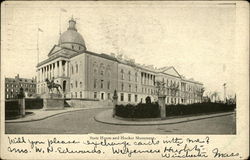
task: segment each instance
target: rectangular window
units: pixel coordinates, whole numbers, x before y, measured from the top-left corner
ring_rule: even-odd
[[[108,99],[110,99],[110,93],[107,94]]]
[[[78,73],[78,64],[76,64],[76,73]]]
[[[103,88],[103,80],[101,80],[101,88]]]
[[[80,92],[80,98],[82,98],[82,92]]]
[[[107,84],[107,89],[110,89],[110,81],[108,81]]]
[[[71,69],[71,73],[73,76],[74,72],[74,68],[72,64]]]
[[[77,89],[77,81],[75,81],[75,86]]]
[[[104,93],[101,93],[101,99],[104,100]]]
[[[125,94],[121,93],[121,101],[124,101],[124,95]]]
[[[122,82],[121,87],[122,92],[124,89],[124,84]]]
[[[124,77],[124,72],[122,68],[121,70],[121,78],[123,81]]]
[[[131,102],[131,94],[128,94],[128,101]]]
[[[97,97],[97,92],[94,92],[94,99],[98,98]]]
[[[94,79],[94,88],[97,88],[97,81],[98,80]]]
[[[137,91],[137,84],[135,87],[136,93]]]
[[[131,85],[129,85],[129,92],[131,92]]]
[[[71,91],[71,98],[73,98],[73,93]]]
[[[137,94],[136,96],[135,94],[135,102],[137,102],[138,98]]]
[[[75,92],[75,98],[77,98],[77,92]]]

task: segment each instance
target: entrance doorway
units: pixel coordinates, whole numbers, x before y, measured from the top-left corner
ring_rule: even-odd
[[[63,83],[63,92],[67,91],[66,90],[66,80],[64,80]]]
[[[105,93],[104,92],[100,92],[100,99],[103,100],[105,99]]]

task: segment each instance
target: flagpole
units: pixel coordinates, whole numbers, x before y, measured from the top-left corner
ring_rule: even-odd
[[[39,27],[38,25],[37,32],[37,65],[39,62]]]
[[[59,11],[60,12],[59,17],[59,35],[61,35],[61,7]]]

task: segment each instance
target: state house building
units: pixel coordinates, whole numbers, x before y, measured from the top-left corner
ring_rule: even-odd
[[[202,92],[203,84],[190,79],[186,79],[178,73],[174,67],[157,68],[153,66],[147,66],[138,64],[131,60],[127,60],[120,57],[112,55],[95,53],[87,50],[84,40],[80,33],[77,32],[75,19],[70,19],[68,30],[61,34],[59,40],[58,44],[54,46],[48,54],[48,58],[37,65],[37,74],[38,79],[37,86],[37,93],[41,95],[41,96],[48,91],[45,80],[47,77],[50,81],[54,76],[54,82],[61,84],[63,93],[66,98],[77,99],[86,99],[111,100],[115,89],[117,90],[119,103],[134,103],[145,102],[145,97],[150,96],[152,101],[157,100],[157,89],[155,85],[155,81],[163,81],[165,84],[166,104],[188,104],[201,102],[202,98]]]

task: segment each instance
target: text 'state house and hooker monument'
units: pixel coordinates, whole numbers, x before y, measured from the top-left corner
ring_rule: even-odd
[[[178,73],[174,67],[169,67],[157,68],[153,66],[141,65],[134,62],[134,60],[129,60],[125,59],[120,56],[111,55],[100,53],[102,54],[95,53],[87,50],[84,39],[83,38],[76,28],[76,21],[72,18],[69,22],[68,30],[63,33],[60,36],[58,44],[54,46],[48,54],[48,58],[37,65],[37,93],[44,97],[48,93],[47,80],[51,81],[54,80],[54,82],[61,85],[60,91],[63,97],[71,100],[75,104],[79,104],[83,101],[90,100],[99,100],[105,102],[111,101],[115,90],[117,91],[118,99],[118,104],[123,104],[145,102],[145,97],[150,96],[153,101],[157,99],[157,80],[164,83],[165,104],[183,104],[198,103],[202,101],[203,84],[192,79],[187,79]],[[56,93],[55,88],[54,91]]]

